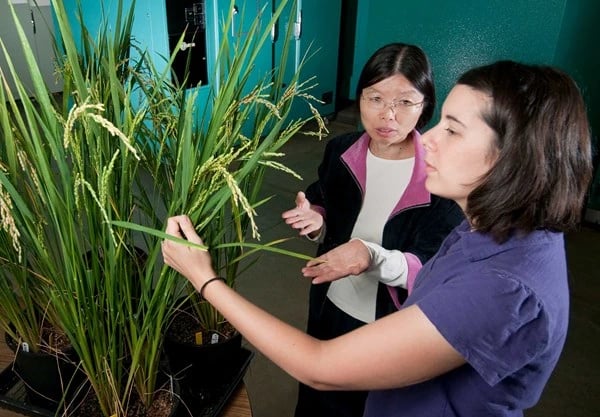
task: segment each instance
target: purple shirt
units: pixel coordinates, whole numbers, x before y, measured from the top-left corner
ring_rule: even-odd
[[[442,335],[466,360],[467,364],[434,379],[404,388],[370,392],[364,417],[452,417],[523,416],[523,409],[532,407],[538,400],[545,385],[557,362],[566,338],[569,306],[566,262],[563,233],[537,231],[527,235],[513,236],[502,244],[496,244],[490,236],[470,230],[466,220],[448,236],[437,253],[420,271],[413,291],[406,301],[405,307],[416,303]]]

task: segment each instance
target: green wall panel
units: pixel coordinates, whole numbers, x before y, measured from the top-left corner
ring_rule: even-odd
[[[597,43],[599,33],[600,3],[595,0],[537,0],[519,1],[433,0],[417,2],[386,0],[358,0],[358,12],[351,89],[352,95],[363,64],[374,51],[383,44],[398,41],[416,44],[422,47],[430,57],[433,66],[437,88],[438,106],[432,124],[438,118],[440,104],[449,91],[457,77],[468,68],[502,59],[511,59],[524,62],[556,65],[571,74],[580,85],[586,101],[596,148],[597,150],[600,125],[600,60]],[[600,170],[596,169],[596,177],[590,192],[589,207],[600,210]]]
[[[560,32],[565,0],[549,0],[511,1],[489,0],[485,2],[470,0],[435,0],[416,2],[385,0],[359,0],[359,12],[357,28],[357,40],[352,91],[354,90],[360,69],[370,54],[383,44],[396,41],[416,44],[422,47],[430,58],[433,65],[439,99],[445,97],[457,77],[468,68],[500,59],[512,59],[530,62],[552,62]]]

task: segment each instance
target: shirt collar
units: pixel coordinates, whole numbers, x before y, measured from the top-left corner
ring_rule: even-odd
[[[467,220],[464,220],[455,230],[457,237],[460,241],[462,251],[467,256],[470,261],[477,261],[488,258],[506,251],[521,247],[549,243],[554,242],[558,239],[562,239],[563,234],[559,232],[553,232],[545,230],[537,230],[526,234],[513,232],[509,238],[502,243],[497,243],[490,234],[480,232],[473,230]]]

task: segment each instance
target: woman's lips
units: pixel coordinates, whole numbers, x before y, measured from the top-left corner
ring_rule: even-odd
[[[425,172],[428,174],[436,171],[435,167],[433,167],[430,163],[426,162],[425,163]]]
[[[377,128],[376,130],[379,135],[385,137],[391,137],[396,135],[396,130],[391,128]]]

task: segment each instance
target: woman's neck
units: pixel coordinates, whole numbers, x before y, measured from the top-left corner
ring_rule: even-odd
[[[406,139],[399,143],[387,144],[383,144],[370,140],[369,149],[373,155],[379,158],[391,160],[398,160],[411,158],[415,156],[415,153],[413,141],[413,135],[409,134]]]

